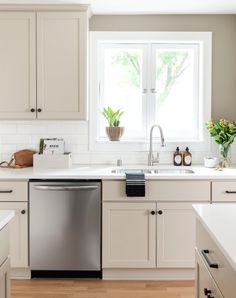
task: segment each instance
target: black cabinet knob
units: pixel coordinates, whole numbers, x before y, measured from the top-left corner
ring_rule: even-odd
[[[157,213],[160,215],[164,214],[163,213],[162,209],[161,211],[160,209]]]
[[[151,215],[155,215],[157,213],[153,210],[149,213],[151,213]]]
[[[211,290],[210,290],[206,288],[204,288],[204,295],[207,296],[209,295],[207,294],[211,294]]]
[[[42,112],[42,109],[40,108],[37,109],[38,112]]]
[[[26,212],[26,210],[21,210],[21,214],[25,214]]]
[[[32,108],[30,110],[32,113],[36,111],[34,110],[36,109]]]

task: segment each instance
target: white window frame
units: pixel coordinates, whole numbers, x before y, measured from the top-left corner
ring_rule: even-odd
[[[181,145],[181,147],[190,146],[192,151],[209,151],[210,147],[210,137],[205,128],[205,124],[211,117],[211,98],[212,76],[212,32],[103,32],[90,32],[90,44],[89,77],[89,138],[89,151],[103,151],[123,152],[144,151],[148,150],[149,141],[123,140],[116,142],[112,142],[108,140],[102,141],[97,141],[97,129],[98,117],[101,117],[100,107],[98,106],[99,92],[99,86],[98,82],[99,72],[99,43],[143,43],[145,42],[157,44],[162,43],[198,43],[200,46],[200,55],[199,72],[201,78],[199,84],[199,114],[199,131],[201,135],[201,141],[185,142],[184,140],[172,141],[167,141],[165,148],[159,148],[159,151],[173,151],[177,146]],[[157,132],[158,138],[155,140],[159,143],[160,139]]]

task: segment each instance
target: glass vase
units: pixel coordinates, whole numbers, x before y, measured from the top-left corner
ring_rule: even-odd
[[[219,147],[219,167],[222,168],[229,167],[231,164],[231,160],[230,151],[231,145],[229,144],[220,144]]]

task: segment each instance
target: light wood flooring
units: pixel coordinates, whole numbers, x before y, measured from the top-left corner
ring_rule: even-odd
[[[194,298],[194,282],[190,281],[115,281],[93,280],[69,279],[70,280],[52,279],[35,279],[31,280],[13,280],[11,284],[11,297],[14,298],[86,298]]]

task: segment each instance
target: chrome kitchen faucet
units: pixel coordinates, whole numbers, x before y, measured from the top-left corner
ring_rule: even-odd
[[[166,146],[164,138],[163,131],[160,125],[156,124],[155,124],[151,127],[150,132],[149,150],[148,159],[148,165],[151,166],[152,166],[159,163],[159,152],[156,153],[156,158],[154,158],[153,149],[153,131],[155,127],[158,127],[160,132],[161,142],[161,147],[165,147]]]

